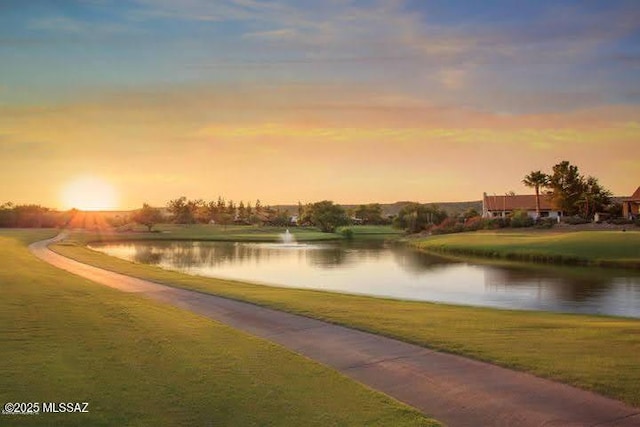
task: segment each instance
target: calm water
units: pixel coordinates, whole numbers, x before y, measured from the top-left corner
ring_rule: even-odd
[[[291,245],[260,243],[196,242],[142,242],[95,245],[91,248],[125,259],[197,275],[235,279],[289,287],[306,288],[406,299],[503,308],[614,315],[640,317],[640,272],[585,268],[516,265],[512,267],[499,267],[452,261],[419,252],[406,247],[375,241],[363,242],[303,244]]]

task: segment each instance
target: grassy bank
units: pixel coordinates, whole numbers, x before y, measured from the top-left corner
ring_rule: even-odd
[[[412,409],[352,381],[334,371],[279,347],[194,314],[95,284],[57,269],[33,257],[26,248],[27,243],[56,234],[50,231],[10,231],[0,231],[0,337],[3,366],[0,378],[0,402],[89,402],[89,414],[0,415],[0,420],[15,425],[352,425],[432,425],[430,421]]]
[[[526,261],[629,268],[640,268],[640,231],[589,231],[567,232],[543,231],[529,232],[476,232],[433,236],[412,240],[410,244],[425,250],[460,255],[475,256]]]
[[[85,238],[102,240],[106,241],[117,240],[195,240],[265,242],[279,241],[286,228],[282,227],[262,226],[245,226],[231,225],[227,226],[211,224],[157,224],[152,232],[148,232],[146,227],[136,226],[126,231],[118,232],[105,231],[101,232],[78,231],[74,232],[74,236],[79,239]],[[342,239],[340,235],[332,233],[323,233],[312,227],[291,227],[290,231],[298,241],[313,241]]]
[[[190,276],[146,265],[139,265],[102,254],[74,244],[56,245],[54,250],[83,262],[142,278],[250,302],[329,321],[388,336],[425,346],[471,357],[526,371],[595,391],[640,406],[640,320],[608,317],[498,310],[416,302],[400,301],[306,290],[287,289],[250,284],[227,280]]]
[[[72,233],[72,238],[76,241],[83,244],[92,241],[158,240],[230,241],[255,242],[275,242],[280,241],[287,228],[283,227],[259,226],[228,226],[204,224],[183,225],[179,224],[160,224],[155,226],[153,232],[148,232],[146,227],[136,226],[126,231],[117,232],[108,230],[98,232],[78,230]],[[313,227],[292,227],[288,229],[298,242],[304,242],[334,240],[343,240],[344,236],[339,228],[338,233],[324,233]],[[389,226],[366,226],[347,226],[352,232],[354,237],[393,237],[402,234],[402,232]]]

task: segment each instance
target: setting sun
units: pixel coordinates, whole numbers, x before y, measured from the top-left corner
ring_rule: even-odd
[[[79,177],[68,184],[62,191],[62,204],[66,209],[74,208],[82,210],[111,210],[117,208],[117,196],[114,187],[102,179],[94,177]]]

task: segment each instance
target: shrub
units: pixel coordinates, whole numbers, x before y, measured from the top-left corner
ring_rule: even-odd
[[[628,225],[634,223],[634,221],[626,218],[614,218],[608,221],[610,224],[619,225]]]
[[[484,223],[482,218],[480,216],[476,216],[467,219],[464,224],[464,227],[465,231],[475,231],[480,229],[483,228]]]
[[[556,224],[557,220],[552,218],[540,218],[535,224],[535,228],[544,229],[549,229],[553,227]]]
[[[446,218],[439,224],[430,228],[430,232],[433,234],[441,234],[456,233],[465,231],[464,225],[456,220],[458,219],[451,217]]]
[[[511,227],[516,228],[530,227],[534,225],[534,220],[524,211],[517,211],[513,213],[511,218],[510,225]]]
[[[484,228],[487,229],[497,229],[509,227],[510,223],[510,218],[503,218],[499,217],[501,218],[494,218],[488,219],[484,221]]]
[[[567,217],[563,218],[562,222],[568,224],[573,225],[586,224],[590,222],[586,219],[582,217],[578,216],[570,216],[572,217]]]
[[[350,228],[342,228],[340,232],[341,235],[345,238],[349,240],[353,239],[354,234],[352,229]]]

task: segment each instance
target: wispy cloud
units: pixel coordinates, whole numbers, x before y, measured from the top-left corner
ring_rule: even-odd
[[[342,75],[358,72],[353,68],[359,63],[368,63],[367,73],[377,73],[382,78],[424,88],[425,92],[437,98],[448,91],[459,94],[461,87],[467,90],[464,101],[477,105],[487,99],[481,90],[477,95],[468,82],[480,85],[497,74],[505,74],[501,69],[518,67],[520,75],[527,76],[539,69],[585,65],[599,56],[601,47],[614,42],[638,29],[638,8],[624,4],[604,11],[587,10],[576,6],[571,8],[552,5],[543,6],[539,14],[524,22],[465,22],[455,25],[441,23],[424,11],[408,9],[405,1],[385,0],[367,4],[351,1],[311,3],[289,1],[269,2],[234,0],[212,2],[193,0],[178,4],[167,1],[139,1],[148,17],[175,17],[200,21],[237,22],[245,23],[238,36],[256,52],[264,52],[256,58],[240,60],[211,59],[189,64],[189,68],[269,67],[314,64],[341,65]],[[492,88],[499,96],[506,97],[521,84],[517,78],[502,78],[500,86]],[[420,69],[408,80],[403,70],[409,67]],[[552,104],[528,102],[533,108]],[[580,105],[564,103],[569,108]]]
[[[34,19],[28,22],[27,27],[29,30],[54,33],[72,35],[90,36],[93,35],[113,35],[137,33],[141,31],[132,26],[119,23],[101,23],[85,21],[64,16],[53,16]]]
[[[267,40],[278,40],[291,39],[297,37],[299,37],[299,33],[295,29],[289,28],[284,28],[282,29],[247,33],[242,36],[245,38],[251,38]]]
[[[257,21],[272,20],[274,16],[288,9],[277,2],[262,2],[246,0],[222,0],[213,2],[206,0],[182,0],[178,2],[171,0],[135,0],[139,7],[129,15],[134,19],[174,19],[211,22],[234,21]]]

